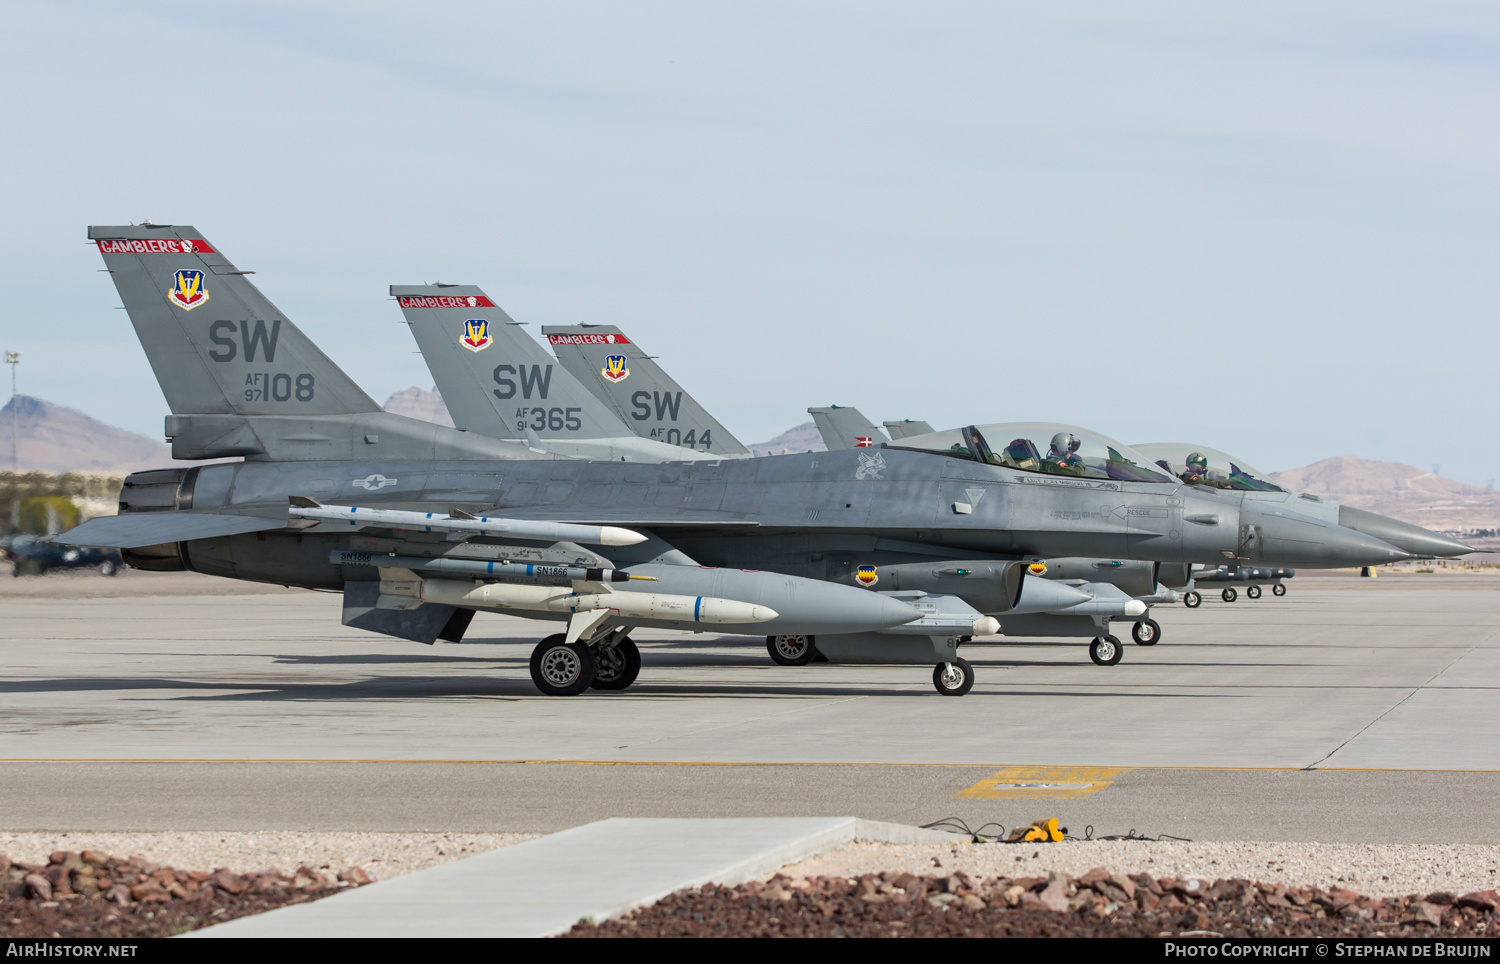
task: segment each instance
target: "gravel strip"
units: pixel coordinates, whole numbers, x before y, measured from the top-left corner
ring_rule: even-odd
[[[1158,878],[1146,874],[1124,875],[1096,868],[1078,878],[1064,875],[976,880],[959,871],[946,877],[893,874],[792,879],[779,875],[731,888],[717,886],[681,891],[617,920],[577,924],[565,937],[936,937],[947,936],[1106,937],[1179,936],[1200,937],[1495,937],[1500,931],[1499,898],[1493,890],[1459,895],[1439,891],[1422,897],[1377,899],[1346,889],[1291,888],[1248,881]]]
[[[1064,843],[1019,845],[1006,844],[896,845],[858,843],[787,866],[780,872],[793,879],[829,876],[854,877],[875,873],[950,874],[961,870],[975,878],[1043,876],[1055,871],[1076,876],[1098,866],[1165,877],[1237,878],[1296,886],[1347,887],[1377,898],[1446,890],[1459,893],[1500,887],[1500,846],[1477,845],[1411,844],[1382,845],[1240,842],[1069,841]]]
[[[14,860],[45,865],[53,852],[91,850],[142,858],[154,864],[199,869],[229,867],[239,871],[271,869],[293,870],[302,865],[335,873],[354,867],[363,868],[373,880],[386,879],[535,838],[537,834],[501,833],[262,832],[134,832],[0,833],[0,852]]]

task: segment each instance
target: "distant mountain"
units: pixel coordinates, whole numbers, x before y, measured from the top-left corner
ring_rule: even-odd
[[[161,441],[103,423],[75,409],[29,396],[16,395],[0,411],[0,471],[12,470],[12,417],[14,413],[20,470],[59,473],[77,472],[121,477],[136,470],[201,463],[173,461],[168,446]]]
[[[1270,474],[1273,480],[1291,491],[1312,493],[1328,500],[1378,513],[1436,530],[1493,528],[1500,524],[1500,491],[1461,483],[1409,465],[1360,459],[1349,454],[1326,459],[1301,468]]]
[[[448,427],[454,427],[454,423],[440,394],[435,388],[431,391],[425,391],[415,386],[395,393],[385,402],[384,409],[389,412],[422,420]]]
[[[765,442],[748,444],[747,447],[758,455],[774,455],[815,451],[826,451],[826,447],[813,422],[807,422],[790,429]]]

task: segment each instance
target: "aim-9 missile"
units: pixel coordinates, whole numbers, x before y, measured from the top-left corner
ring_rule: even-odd
[[[611,546],[629,546],[647,541],[647,536],[626,528],[473,516],[461,510],[450,510],[449,515],[351,506],[324,506],[309,497],[293,496],[290,500],[289,515],[293,518],[342,523],[358,528],[377,527],[414,531],[445,532],[475,536],[503,537],[552,542],[567,542]]]

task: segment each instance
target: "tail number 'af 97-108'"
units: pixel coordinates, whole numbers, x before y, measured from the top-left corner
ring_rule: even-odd
[[[290,373],[252,372],[246,375],[244,397],[247,402],[265,401],[286,402],[294,399],[299,402],[311,402],[316,394],[314,376],[309,373],[299,373],[294,376]]]

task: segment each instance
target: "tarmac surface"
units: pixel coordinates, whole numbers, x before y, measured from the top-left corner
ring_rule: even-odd
[[[759,638],[642,633],[642,680],[629,691],[550,700],[534,692],[526,661],[545,624],[481,614],[464,644],[427,647],[342,628],[337,595],[256,588],[189,574],[125,573],[111,580],[84,572],[0,583],[0,830],[357,830],[552,831],[607,817],[858,816],[916,825],[956,815],[973,827],[993,820],[1007,827],[1055,814],[1075,832],[1168,834],[1204,840],[1500,843],[1500,740],[1500,579],[1492,575],[1410,575],[1374,580],[1298,575],[1286,597],[1156,607],[1164,642],[1150,649],[1129,644],[1119,666],[1093,666],[1081,640],[998,641],[964,647],[979,682],[963,699],[938,696],[926,667],[773,666]]]

